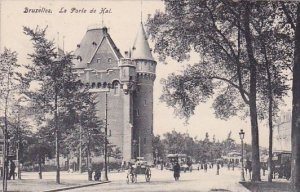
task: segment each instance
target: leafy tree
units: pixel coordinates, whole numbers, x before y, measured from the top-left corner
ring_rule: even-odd
[[[102,121],[100,121],[96,114],[96,103],[94,103],[94,97],[90,96],[88,97],[81,97],[86,106],[81,111],[76,113],[77,117],[75,121],[75,125],[73,129],[70,129],[64,133],[65,140],[68,145],[66,149],[73,154],[78,155],[87,154],[88,162],[88,168],[90,164],[90,159],[91,153],[95,154],[99,154],[103,150],[104,144],[104,135],[103,130],[104,126]],[[80,153],[81,150],[81,154]]]
[[[36,162],[39,166],[39,178],[42,179],[42,164],[44,164],[46,158],[51,158],[52,154],[50,153],[52,152],[51,147],[48,143],[43,142],[41,143],[35,143],[29,146],[28,149],[28,158],[32,159],[31,160],[32,165],[34,165]],[[37,141],[39,140],[37,137]]]
[[[34,102],[36,111],[40,111],[41,119],[48,124],[48,131],[55,137],[56,161],[57,165],[56,182],[60,184],[60,165],[59,163],[61,151],[61,145],[62,133],[66,131],[63,129],[70,129],[74,127],[74,122],[76,111],[80,110],[84,107],[81,99],[88,93],[83,91],[80,84],[76,79],[76,75],[72,71],[72,60],[73,56],[70,54],[63,54],[55,49],[54,42],[46,39],[46,29],[41,29],[38,27],[34,30],[24,26],[24,33],[29,36],[33,44],[33,53],[28,55],[33,63],[26,66],[29,71],[24,78],[27,82],[28,86],[34,82],[39,85],[39,90],[30,92]]]
[[[3,153],[4,159],[4,164],[7,160],[8,150],[9,124],[9,115],[12,103],[13,103],[13,93],[16,92],[20,75],[17,69],[19,66],[19,64],[17,64],[17,53],[10,50],[6,48],[5,47],[3,53],[1,53],[0,58],[0,100],[3,105],[1,105],[0,109],[3,115],[5,116],[2,116],[4,126],[1,126],[2,132],[4,136],[4,149]],[[3,169],[3,191],[7,191],[7,184],[8,168],[5,163]]]
[[[153,142],[152,140],[153,146],[153,157],[157,158],[156,157],[156,149],[157,151],[157,157],[159,157],[163,159],[165,159],[165,147],[161,138],[160,135],[155,135],[157,136],[153,136]]]
[[[182,74],[171,74],[166,80],[162,80],[164,87],[161,99],[169,105],[175,108],[175,113],[181,117],[189,118],[194,112],[196,106],[201,102],[205,102],[209,99],[215,97],[213,105],[217,118],[226,119],[243,111],[242,118],[250,115],[252,142],[253,181],[260,181],[259,143],[258,118],[265,118],[267,102],[270,97],[265,97],[266,93],[263,91],[267,84],[265,84],[266,69],[260,66],[266,66],[276,61],[280,62],[285,58],[276,58],[277,53],[282,52],[284,56],[289,56],[282,45],[283,41],[276,43],[279,38],[275,38],[278,30],[274,26],[276,17],[270,14],[278,8],[277,3],[265,2],[253,2],[245,1],[241,2],[225,1],[199,1],[193,0],[176,2],[167,0],[165,2],[166,8],[165,13],[158,12],[148,21],[149,31],[155,41],[155,51],[160,53],[160,59],[165,60],[168,56],[180,62],[187,60],[191,52],[197,52],[201,57],[202,61],[193,65],[188,65]],[[276,79],[271,79],[275,87],[272,98],[282,98],[287,88],[282,73],[277,73]],[[267,34],[272,44],[267,41],[260,42]],[[289,65],[285,64],[275,69],[277,71]],[[269,59],[267,63],[265,55]]]
[[[18,165],[18,178],[21,179],[21,170],[20,163],[24,163],[23,155],[24,157],[24,149],[29,146],[28,145],[28,138],[32,136],[33,135],[32,131],[32,127],[28,121],[26,121],[30,119],[28,117],[26,118],[27,107],[25,106],[18,105],[17,104],[16,109],[13,109],[13,113],[10,118],[10,127],[8,132],[10,139],[10,147],[16,155],[18,162],[17,167]]]
[[[164,139],[162,141],[165,146],[165,151],[166,149],[167,153],[185,153],[185,135],[181,133],[174,131],[170,132],[172,133],[166,133],[163,135]]]

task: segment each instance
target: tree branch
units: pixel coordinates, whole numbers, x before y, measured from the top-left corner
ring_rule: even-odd
[[[237,85],[230,80],[222,77],[214,76],[210,78],[212,79],[216,79],[221,80],[228,83],[229,84],[236,88],[242,93],[246,95],[248,97],[249,97],[249,93],[247,91],[243,89],[238,85]],[[249,102],[248,98],[247,99],[246,97],[242,99],[244,100],[246,104],[249,104]]]
[[[232,55],[233,55],[236,60],[237,62],[238,60],[237,55],[236,55],[234,50],[230,43],[226,37],[217,27],[215,23],[216,23],[216,21],[213,14],[212,10],[207,6],[205,6],[206,8],[209,12],[209,14],[211,18],[213,26],[215,30],[222,38],[223,39],[230,50]]]
[[[294,31],[296,30],[296,27],[291,15],[290,14],[287,8],[284,3],[285,2],[280,2],[281,5],[284,13],[286,15],[288,23],[289,23]]]

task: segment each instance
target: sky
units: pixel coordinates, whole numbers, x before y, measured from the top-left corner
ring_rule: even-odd
[[[31,52],[31,43],[28,37],[23,34],[23,26],[27,26],[34,29],[37,25],[43,28],[47,26],[47,38],[55,40],[58,46],[62,48],[66,51],[73,51],[80,42],[89,26],[98,25],[108,27],[111,36],[115,43],[122,53],[127,50],[133,45],[134,40],[141,18],[141,9],[144,24],[149,14],[154,14],[157,9],[163,11],[164,5],[162,1],[158,0],[144,0],[141,4],[141,0],[121,1],[123,0],[83,1],[77,0],[65,1],[61,0],[47,1],[36,1],[28,0],[16,1],[0,0],[1,4],[0,43],[1,51],[4,46],[18,53],[19,63],[29,63],[27,54]],[[250,144],[250,121],[236,118],[232,118],[226,121],[215,118],[213,109],[211,108],[212,100],[204,104],[200,104],[196,109],[194,116],[190,118],[188,125],[185,125],[183,120],[178,119],[173,113],[173,109],[167,107],[165,103],[161,103],[159,100],[162,90],[160,79],[165,78],[172,72],[181,72],[184,68],[184,64],[173,61],[169,61],[165,64],[158,62],[154,87],[154,135],[161,134],[174,130],[184,133],[189,133],[190,136],[203,139],[207,131],[212,139],[215,134],[215,138],[220,141],[226,138],[230,130],[233,139],[240,143],[238,132],[242,129],[245,131],[245,142]],[[260,122],[260,146],[267,146],[268,142],[268,133],[266,123]],[[189,63],[196,63],[198,58],[197,55],[192,55]],[[41,9],[43,13],[32,13],[32,9]],[[149,42],[151,47],[153,48],[153,42]],[[99,14],[102,10],[105,14]],[[153,58],[157,58],[156,53]]]

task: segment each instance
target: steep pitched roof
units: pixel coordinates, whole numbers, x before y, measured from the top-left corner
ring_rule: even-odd
[[[152,55],[150,47],[148,43],[147,38],[142,22],[141,21],[138,31],[137,36],[136,36],[134,44],[132,50],[131,58],[134,59],[139,59],[150,60],[154,61],[154,59]]]
[[[75,64],[74,68],[85,68],[87,67],[87,63],[90,63],[100,45],[104,38],[108,38],[107,39],[111,47],[117,58],[118,59],[122,58],[122,56],[119,50],[107,32],[107,28],[94,28],[96,29],[91,29],[87,30],[87,31],[81,42],[78,46],[74,54],[77,58],[74,60],[74,64]]]

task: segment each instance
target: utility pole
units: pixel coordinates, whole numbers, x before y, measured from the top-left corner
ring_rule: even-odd
[[[105,141],[104,146],[104,166],[105,172],[104,179],[102,180],[107,181],[108,181],[107,168],[107,141],[108,143],[107,138],[108,135],[107,134],[108,118],[107,111],[108,111],[107,98],[107,92],[109,91],[105,91],[105,136],[104,143]]]
[[[80,121],[79,119],[80,123],[80,134],[79,137],[80,135],[79,141],[80,139],[79,154],[79,173],[82,173],[82,126],[81,115],[80,117]]]
[[[55,86],[55,102],[54,100],[55,108],[55,126],[55,136],[56,154],[56,163],[57,167],[56,174],[56,183],[59,184],[60,184],[60,164],[59,160],[60,148],[60,142],[59,144],[60,138],[60,134],[58,122],[59,109],[58,108],[58,96],[57,91],[58,93],[57,86]]]
[[[20,161],[19,150],[20,152],[20,106],[18,106],[17,121],[17,146],[16,157],[17,163],[18,173],[17,173],[19,181],[21,178]]]

